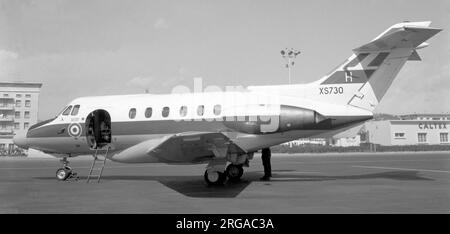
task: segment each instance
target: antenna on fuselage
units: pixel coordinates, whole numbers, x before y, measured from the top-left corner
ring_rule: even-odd
[[[300,51],[292,48],[290,49],[286,48],[280,52],[282,56],[286,61],[285,67],[288,68],[288,74],[289,84],[291,84],[291,67],[293,67],[295,63],[294,64],[294,59],[301,53]]]

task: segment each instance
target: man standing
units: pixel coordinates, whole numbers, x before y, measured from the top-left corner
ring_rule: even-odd
[[[261,156],[264,169],[264,176],[261,178],[259,179],[262,180],[266,181],[270,180],[270,177],[272,177],[271,170],[271,161],[270,163],[271,153],[270,148],[266,148],[262,149],[262,156]]]

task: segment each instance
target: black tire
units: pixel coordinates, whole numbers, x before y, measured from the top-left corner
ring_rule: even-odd
[[[226,174],[228,178],[231,182],[236,182],[240,180],[242,176],[244,171],[242,165],[235,165],[232,164],[228,165],[226,170]]]
[[[61,181],[63,181],[67,179],[69,177],[72,172],[72,171],[66,168],[59,168],[56,172],[56,178]]]
[[[212,186],[223,185],[225,181],[226,177],[225,173],[219,172],[215,172],[213,173],[217,173],[217,178],[214,182],[214,180],[211,180],[211,178],[208,173],[208,170],[206,170],[204,174],[204,179],[207,184],[207,185]]]

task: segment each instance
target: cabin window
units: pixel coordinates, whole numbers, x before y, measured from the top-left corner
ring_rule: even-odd
[[[145,112],[145,116],[146,118],[150,118],[152,115],[152,109],[153,108],[149,107],[147,108],[146,108]]]
[[[215,105],[213,111],[215,115],[220,115],[221,113],[221,105]]]
[[[76,116],[77,115],[79,111],[80,105],[75,105],[73,108],[72,112],[71,113],[72,116]]]
[[[129,112],[129,117],[130,119],[134,119],[136,116],[136,108],[131,108]]]
[[[164,118],[169,116],[170,109],[168,108],[170,107],[164,107],[162,111],[162,117],[164,117]]]
[[[187,114],[187,106],[181,106],[180,109],[180,115],[181,117],[185,117]]]
[[[72,109],[72,105],[70,105],[70,106],[66,108],[62,114],[63,115],[67,116],[68,114],[69,116],[69,112],[70,113]]]
[[[198,116],[203,116],[204,112],[204,105],[199,105],[197,109],[197,112]]]

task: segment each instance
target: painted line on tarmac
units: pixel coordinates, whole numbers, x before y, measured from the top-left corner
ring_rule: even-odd
[[[16,168],[12,167],[4,168],[0,167],[0,170],[33,170],[52,169],[56,169],[59,167],[18,167]],[[164,166],[176,166],[174,165],[143,165],[141,166],[137,165],[131,166],[105,166],[105,169],[125,168],[141,168],[159,166],[157,167]],[[84,167],[70,167],[73,169],[90,169],[91,167],[92,166],[88,166]]]
[[[291,171],[293,172],[285,171],[279,172],[277,171],[272,172],[275,174],[324,174],[321,172],[307,172]]]
[[[406,168],[389,167],[385,167],[369,166],[365,166],[364,166],[355,165],[350,167],[354,167],[359,168],[376,169],[393,170],[413,171],[421,171],[428,172],[445,173],[450,173],[450,171],[442,170],[436,170],[424,169]]]
[[[390,162],[428,162],[432,160],[382,160],[384,159],[376,160],[354,160],[350,161],[346,160],[342,159],[344,160],[336,161],[329,161],[311,162],[289,162],[289,164],[322,164],[341,163],[376,163],[381,162],[379,163]]]
[[[270,180],[266,181],[261,181],[263,182],[278,181],[295,181],[300,179],[298,178],[272,178],[274,177],[270,178]]]

